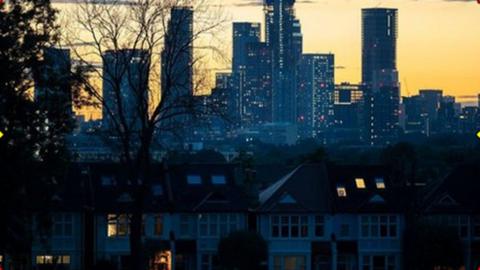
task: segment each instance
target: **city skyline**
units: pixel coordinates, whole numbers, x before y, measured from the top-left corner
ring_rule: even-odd
[[[398,8],[399,12],[398,65],[402,96],[409,96],[418,93],[418,89],[433,88],[443,89],[446,94],[458,96],[475,96],[480,90],[480,80],[476,76],[480,67],[480,54],[476,51],[480,46],[480,28],[474,27],[476,22],[480,22],[480,6],[474,1],[451,1],[441,0],[423,1],[401,0],[391,1],[329,0],[316,0],[312,1],[299,1],[295,4],[296,16],[301,21],[304,43],[304,53],[334,53],[337,61],[336,78],[336,84],[346,81],[356,83],[361,82],[361,8],[380,7]],[[231,14],[233,22],[247,21],[264,23],[261,1],[227,0],[225,4],[226,12]],[[451,19],[447,23],[443,18],[446,11]],[[465,28],[470,25],[469,31],[457,31]],[[228,38],[230,34],[228,32],[226,41],[231,42]],[[440,43],[444,45],[431,45]],[[463,41],[460,45],[459,40]]]

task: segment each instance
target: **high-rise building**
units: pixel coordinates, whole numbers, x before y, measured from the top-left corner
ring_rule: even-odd
[[[363,114],[366,120],[367,126],[363,127],[367,135],[366,140],[371,146],[384,145],[388,145],[394,143],[398,138],[399,133],[400,97],[400,87],[398,81],[398,72],[395,70],[380,70],[374,73],[373,82],[367,86],[363,85],[366,90],[364,93],[365,97]]]
[[[150,55],[147,50],[129,49],[123,49],[121,50],[108,50],[103,55],[103,93],[104,105],[102,111],[102,127],[107,130],[111,130],[119,128],[128,128],[132,130],[139,129],[148,112],[148,80],[150,65]]]
[[[170,17],[166,34],[164,38],[164,47],[161,54],[161,98],[165,105],[165,114],[175,115],[160,123],[166,128],[176,133],[175,140],[186,141],[191,134],[189,130],[185,129],[191,124],[193,124],[192,113],[203,106],[199,101],[202,98],[194,98],[193,71],[193,43],[194,39],[193,34],[193,8],[188,6],[178,6],[170,9]]]
[[[265,0],[264,4],[266,31],[265,36],[267,44],[272,52],[272,77],[273,81],[272,100],[272,113],[274,122],[279,122],[296,123],[296,101],[295,97],[296,79],[296,67],[302,52],[302,38],[300,22],[295,18],[294,4],[295,0]]]
[[[425,102],[422,96],[418,95],[414,95],[416,96],[404,97],[402,99],[403,104],[405,117],[404,130],[404,134],[423,134],[429,137],[430,131],[430,122],[428,116],[425,112],[424,108],[425,106]]]
[[[272,87],[271,50],[266,44],[262,42],[252,43],[247,45],[247,56],[245,74],[245,80],[244,89],[242,97],[242,125],[248,127],[268,123],[272,121]]]
[[[398,23],[397,9],[377,8],[369,8],[365,9],[362,9],[362,83],[369,83],[373,81],[374,72],[384,69],[391,70],[397,68],[396,61],[396,55]]]
[[[171,9],[170,19],[168,23],[168,27],[165,38],[165,42],[161,58],[161,85],[162,97],[172,98],[172,102],[176,102],[179,99],[189,99],[193,92],[193,33],[193,11],[192,7],[175,7]]]
[[[439,108],[442,101],[443,95],[443,91],[438,89],[422,89],[420,90],[419,91],[419,95],[422,99],[424,103],[423,105],[424,113],[426,113],[427,114],[430,121],[435,121],[437,118]]]
[[[239,72],[240,70],[245,68],[247,60],[247,45],[253,43],[259,43],[261,40],[261,27],[260,23],[244,22],[234,22],[233,25],[233,51],[232,68],[233,72]]]
[[[241,126],[246,128],[271,121],[271,54],[269,49],[266,45],[260,41],[261,29],[261,25],[257,23],[242,22],[233,24],[233,53],[232,78],[235,91],[239,97],[238,106]]]
[[[59,114],[69,117],[73,116],[72,103],[72,92],[70,81],[71,68],[70,49],[65,49],[55,48],[46,48],[44,51],[42,64],[39,69],[35,74],[34,100],[40,107],[49,113],[58,115]]]
[[[324,140],[326,139],[325,133],[332,124],[333,120],[334,90],[334,54],[303,54],[298,64],[297,85],[297,91],[296,95],[297,103],[297,121],[299,136],[301,138],[318,138]]]
[[[214,104],[220,104],[221,113],[227,129],[229,131],[233,130],[239,127],[240,123],[240,118],[239,99],[238,92],[234,91],[234,88],[232,84],[232,73],[221,72],[216,74],[216,81],[215,88],[212,92],[212,99],[215,100]]]
[[[347,142],[359,142],[361,137],[361,133],[363,94],[361,85],[344,82],[335,86],[334,99],[334,116],[332,132],[330,137],[332,143]]]
[[[396,48],[398,25],[397,9],[375,8],[370,8],[366,9],[362,9],[362,86],[364,94],[364,117],[363,137],[364,141],[371,145],[379,145],[390,144],[396,141],[398,135],[400,91],[396,61]]]

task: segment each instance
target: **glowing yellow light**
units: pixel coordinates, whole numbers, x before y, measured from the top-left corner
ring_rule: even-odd
[[[478,132],[476,133],[478,134],[476,134],[479,139],[480,139],[480,131]],[[1,134],[0,137],[1,139]],[[0,133],[1,133],[1,132],[0,131]]]
[[[0,131],[0,139],[4,136],[3,132]]]

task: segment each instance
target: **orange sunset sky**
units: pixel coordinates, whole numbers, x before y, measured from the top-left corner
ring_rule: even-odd
[[[336,67],[336,83],[347,81],[354,83],[359,82],[361,71],[361,8],[372,7],[390,7],[399,9],[399,32],[397,61],[402,87],[402,95],[412,95],[417,93],[418,89],[427,88],[443,89],[445,94],[459,96],[480,94],[480,5],[474,0],[318,0],[296,0],[296,14],[301,21],[304,38],[304,52],[335,53]],[[263,23],[263,13],[261,0],[222,0],[227,17],[234,21],[250,21]],[[231,44],[231,23],[227,23],[223,39],[227,44]],[[225,46],[227,55],[231,54],[231,46]],[[221,69],[229,68],[227,64],[214,67]],[[57,5],[61,9],[70,5]],[[461,99],[461,101],[474,101],[471,99]]]

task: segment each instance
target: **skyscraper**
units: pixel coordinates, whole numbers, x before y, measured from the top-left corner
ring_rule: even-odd
[[[398,74],[396,64],[396,47],[398,26],[397,19],[397,9],[375,8],[362,9],[362,86],[364,93],[364,117],[363,137],[364,141],[371,145],[381,145],[393,143],[396,139],[398,134],[399,120],[399,113],[400,91],[398,80]]]
[[[245,67],[247,59],[247,45],[253,43],[259,43],[261,34],[261,27],[260,23],[244,22],[234,22],[233,25],[233,51],[232,68],[233,72],[237,72]]]
[[[273,81],[272,102],[273,122],[280,122],[295,123],[296,119],[296,101],[295,96],[296,80],[296,67],[302,52],[302,40],[301,27],[299,22],[295,17],[294,4],[295,0],[265,0],[264,4],[266,31],[266,42],[272,52],[272,77]]]
[[[246,82],[244,87],[242,107],[243,105],[243,113],[242,122],[250,126],[265,124],[272,121],[272,74],[271,49],[263,42],[259,42],[255,43],[251,43],[247,45],[247,55],[245,76]]]
[[[297,121],[299,136],[301,138],[315,138],[326,139],[325,133],[331,125],[333,121],[333,107],[334,101],[333,97],[334,91],[334,54],[303,54],[298,64],[297,91]]]
[[[70,49],[65,49],[55,48],[46,48],[44,51],[42,64],[39,69],[35,74],[35,79],[34,98],[36,103],[44,110],[51,114],[60,114],[67,117],[73,116],[72,103],[72,97],[71,86],[69,81],[69,77],[71,73],[71,68]]]
[[[365,94],[364,111],[366,119],[368,124],[365,128],[368,134],[367,141],[371,146],[386,145],[394,143],[398,138],[399,133],[400,95],[400,87],[398,81],[398,73],[395,69],[391,70],[384,69],[375,72],[373,78],[373,82],[367,86]]]
[[[396,69],[396,55],[398,23],[397,9],[375,8],[370,8],[366,9],[362,9],[362,83],[368,83],[372,82],[374,72],[384,69]]]
[[[336,143],[348,141],[349,142],[359,142],[361,136],[360,132],[361,128],[363,96],[361,85],[347,83],[345,82],[335,86],[334,99],[334,118],[332,131],[331,135],[332,143]]]
[[[233,73],[232,79],[234,92],[236,92],[239,99],[238,101],[239,119],[242,127],[249,127],[258,124],[259,120],[262,116],[258,114],[256,107],[258,107],[259,97],[264,92],[264,88],[261,84],[266,63],[270,69],[271,67],[270,55],[266,51],[260,40],[261,25],[259,23],[243,22],[233,23],[233,62],[232,69]]]
[[[129,49],[124,49],[120,50],[108,50],[103,55],[103,93],[104,105],[102,111],[102,127],[107,130],[112,130],[117,128],[121,125],[132,130],[138,130],[141,126],[141,122],[145,117],[148,112],[148,80],[150,64],[150,55],[147,50]]]
[[[171,9],[171,13],[167,31],[165,38],[165,42],[161,57],[162,88],[161,89],[163,97],[167,97],[173,100],[188,98],[193,94],[193,32],[193,11],[192,7],[175,7]]]
[[[164,47],[161,56],[161,98],[164,103],[164,113],[168,115],[175,115],[165,120],[161,124],[166,129],[174,131],[179,136],[174,136],[182,141],[188,140],[189,132],[184,128],[188,126],[187,122],[192,122],[192,108],[197,108],[201,105],[196,101],[201,100],[194,98],[193,71],[193,43],[194,39],[193,34],[193,8],[188,6],[178,6],[171,9],[170,13],[170,17],[166,34],[164,38]]]

